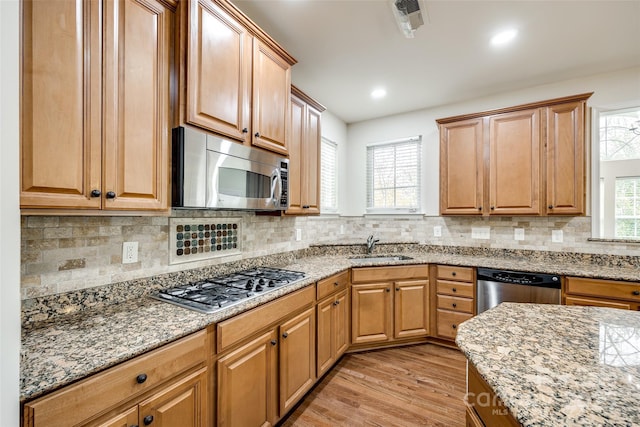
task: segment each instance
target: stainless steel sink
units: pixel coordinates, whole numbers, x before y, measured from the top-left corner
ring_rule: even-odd
[[[408,260],[412,260],[414,258],[404,255],[358,255],[360,256],[355,256],[348,258],[352,261],[356,263],[380,263],[396,261]]]

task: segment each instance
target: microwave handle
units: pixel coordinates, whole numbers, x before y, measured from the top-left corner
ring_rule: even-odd
[[[282,190],[280,170],[279,168],[276,168],[273,173],[271,179],[272,182],[271,187],[271,196],[270,194],[271,201],[276,207],[278,202],[280,198]],[[276,194],[276,188],[279,189]]]

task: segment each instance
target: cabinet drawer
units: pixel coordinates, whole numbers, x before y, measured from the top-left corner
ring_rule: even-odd
[[[640,304],[636,303],[620,301],[601,299],[566,296],[565,301],[565,305],[584,306],[606,307],[623,309],[628,310],[639,310]]]
[[[428,265],[404,265],[384,267],[368,267],[352,268],[352,283],[362,283],[381,282],[399,280],[423,278],[429,278],[429,272]]]
[[[474,269],[470,267],[449,266],[445,266],[439,265],[437,268],[437,278],[442,279],[447,279],[451,280],[473,282],[473,277]]]
[[[568,277],[565,283],[566,287],[565,289],[567,294],[577,294],[616,299],[621,299],[640,302],[640,283],[634,282],[625,282],[582,278]]]
[[[437,280],[437,293],[442,294],[461,297],[472,298],[474,297],[474,287],[472,283],[457,282],[444,280]]]
[[[244,313],[222,322],[217,325],[217,351],[220,352],[224,351],[234,344],[248,337],[288,315],[314,302],[315,300],[315,286],[309,286],[302,289]]]
[[[456,297],[447,295],[437,295],[437,307],[441,309],[472,314],[473,312],[473,299],[467,298]]]
[[[206,331],[202,331],[126,362],[29,403],[25,404],[25,418],[33,423],[26,425],[45,426],[49,427],[75,425],[133,397],[147,391],[194,366],[207,362]],[[147,377],[141,384],[142,375]]]
[[[349,271],[347,270],[337,274],[330,277],[317,282],[317,299],[319,300],[330,294],[346,289],[349,279]]]
[[[472,317],[472,314],[455,312],[438,309],[437,312],[437,334],[442,337],[454,339],[457,333],[457,328],[459,324]]]

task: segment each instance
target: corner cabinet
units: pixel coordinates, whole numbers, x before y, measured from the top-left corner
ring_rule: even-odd
[[[169,1],[148,0],[54,2],[27,0],[21,2],[23,15],[22,37],[21,170],[21,208],[34,208],[133,210],[168,210],[168,142],[170,126],[170,89],[175,10]]]
[[[181,103],[179,122],[191,124],[247,145],[251,145],[284,155],[288,155],[288,137],[290,122],[290,109],[291,67],[296,61],[231,3],[225,0],[190,0],[181,3],[185,15],[180,24],[182,50],[186,55],[186,61],[181,65],[180,78],[180,96],[185,98]]]
[[[429,333],[429,278],[428,266],[409,265],[407,266],[377,267],[361,267],[352,269],[351,289],[352,313],[352,333],[351,344],[358,345],[385,344],[401,340],[426,338]]]
[[[285,213],[294,215],[320,214],[320,160],[321,138],[321,115],[324,107],[292,85],[291,106],[291,131],[289,141],[289,196],[290,206]]]
[[[593,94],[588,93],[491,111],[436,120],[440,128],[440,213],[444,215],[581,215],[585,213],[585,143],[584,136],[586,100]]]

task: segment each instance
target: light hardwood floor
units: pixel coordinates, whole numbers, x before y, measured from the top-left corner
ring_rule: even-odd
[[[425,344],[345,355],[342,359],[304,399],[301,403],[280,425],[289,427],[324,426],[330,427],[343,426],[437,426],[448,427],[465,426],[465,409],[463,400],[466,386],[466,359],[460,351],[429,344]]]

